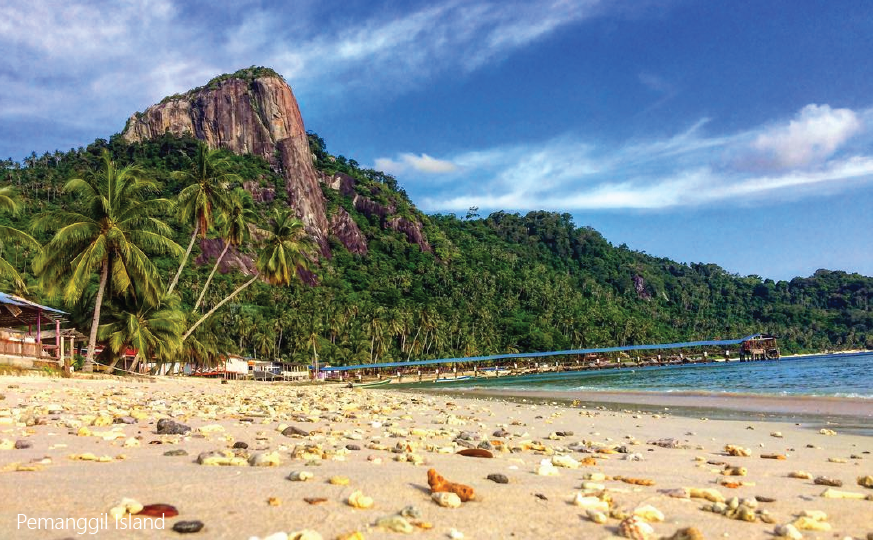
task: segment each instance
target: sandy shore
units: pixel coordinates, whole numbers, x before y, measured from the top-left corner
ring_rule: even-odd
[[[791,423],[750,420],[705,420],[671,415],[669,411],[631,413],[561,405],[521,403],[379,390],[350,390],[334,386],[316,387],[182,380],[148,382],[0,377],[0,520],[0,538],[179,538],[171,528],[178,521],[199,520],[205,524],[201,531],[182,538],[244,538],[311,529],[327,540],[358,531],[363,539],[403,537],[373,524],[413,504],[412,538],[449,538],[453,530],[469,538],[609,538],[618,534],[619,518],[598,525],[589,519],[585,508],[571,503],[586,481],[592,495],[608,502],[615,517],[649,504],[664,514],[665,520],[651,523],[656,538],[669,537],[680,528],[695,526],[705,538],[772,538],[775,525],[793,522],[805,510],[825,511],[830,531],[802,531],[804,538],[867,538],[873,531],[873,500],[822,498],[826,486],[787,476],[801,470],[843,482],[842,491],[873,496],[873,490],[856,485],[856,477],[873,474],[873,438],[839,432],[831,436]],[[126,496],[145,504],[163,503],[175,506],[180,514],[165,521],[166,530],[118,531],[112,519],[95,535],[74,530],[28,530],[18,518],[100,518]],[[701,509],[708,501],[670,496],[687,494],[680,488],[713,488],[727,498],[762,499],[752,511],[755,522],[742,521]],[[475,489],[475,498],[457,508],[442,508],[432,500],[426,477],[429,468]],[[239,441],[249,448],[236,450],[237,457],[279,461],[278,466],[212,466],[195,463],[201,452],[229,451]],[[590,463],[577,468],[557,467],[557,476],[537,475],[540,463],[562,455]],[[186,435],[159,435],[156,422],[169,417],[193,429]],[[494,449],[492,459],[460,456],[456,451],[488,441]],[[353,508],[345,502],[358,489],[375,502],[370,509]],[[729,456],[724,451],[726,443],[749,449],[750,457]],[[304,482],[287,480],[290,472],[311,471],[313,478]],[[724,476],[725,466],[746,468],[746,476]],[[652,481],[654,485],[638,485],[616,480],[618,476]],[[485,478],[497,472],[510,481],[501,485]],[[89,453],[106,462],[71,460]],[[348,478],[346,486],[328,483],[334,475]],[[298,427],[309,435],[292,435],[286,426]],[[786,459],[762,459],[761,454],[782,454]],[[760,510],[766,510],[773,524],[762,522]],[[310,505],[303,498],[322,498],[326,501]],[[660,440],[671,449],[649,443]],[[592,474],[606,479],[585,480]]]

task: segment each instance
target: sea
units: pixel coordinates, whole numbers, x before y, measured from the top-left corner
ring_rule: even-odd
[[[720,362],[696,364],[546,373],[515,376],[480,378],[415,385],[421,388],[432,387],[457,390],[470,389],[558,392],[587,391],[696,392],[812,396],[825,396],[873,399],[873,353],[856,353],[790,357],[768,361],[744,362]]]
[[[792,357],[756,362],[721,362],[650,367],[540,373],[520,376],[480,377],[453,381],[396,385],[397,389],[451,394],[486,399],[498,399],[525,403],[570,404],[576,406],[628,411],[642,411],[700,418],[792,422],[810,429],[832,428],[873,437],[873,353],[865,352]]]

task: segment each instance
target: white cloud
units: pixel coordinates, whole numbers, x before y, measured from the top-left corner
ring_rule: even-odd
[[[873,180],[873,157],[862,152],[870,145],[859,145],[857,152],[842,145],[852,136],[873,138],[859,119],[873,116],[873,108],[857,112],[846,109],[832,109],[826,105],[804,107],[793,121],[722,136],[707,136],[702,132],[708,120],[703,119],[687,130],[669,138],[635,142],[610,148],[597,146],[581,139],[567,136],[535,144],[524,144],[480,150],[448,157],[460,167],[438,186],[436,193],[414,194],[428,211],[462,210],[475,205],[484,209],[526,210],[541,209],[561,211],[601,209],[651,209],[714,204],[724,201],[751,203],[829,193],[845,189],[855,183]],[[783,167],[764,173],[723,161],[722,156],[745,152],[759,141],[768,141],[769,148],[784,149],[793,160],[783,160]],[[803,151],[777,145],[787,140],[803,147]]]
[[[436,159],[426,154],[417,155],[409,153],[404,153],[399,155],[399,159],[395,160],[388,158],[379,158],[375,160],[375,168],[384,172],[392,174],[399,174],[411,170],[429,174],[442,174],[451,173],[458,170],[458,166],[454,163],[450,161]]]
[[[758,164],[778,168],[794,168],[822,162],[830,157],[847,141],[862,130],[862,124],[855,112],[849,109],[833,109],[827,105],[810,104],[805,107],[786,125],[778,125],[765,130],[757,136],[751,146],[754,152],[753,157]]]

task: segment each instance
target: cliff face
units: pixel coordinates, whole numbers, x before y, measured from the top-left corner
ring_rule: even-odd
[[[239,154],[250,153],[262,156],[283,174],[290,203],[306,226],[308,232],[317,240],[325,255],[329,254],[326,239],[329,226],[325,210],[325,202],[318,183],[301,114],[292,90],[283,79],[273,74],[250,78],[226,78],[179,96],[174,96],[131,117],[122,135],[127,141],[136,142],[157,137],[167,132],[177,135],[188,133],[204,141],[212,148],[221,147]]]
[[[356,192],[356,179],[341,172],[328,176],[316,171],[299,107],[291,89],[281,77],[271,70],[263,68],[250,68],[231,75],[217,77],[204,86],[180,95],[171,96],[139,113],[132,115],[122,135],[130,143],[159,137],[168,132],[178,136],[188,133],[205,142],[211,148],[223,148],[238,154],[250,153],[261,156],[283,175],[289,204],[304,223],[308,232],[318,243],[324,256],[330,256],[327,237],[334,234],[351,253],[365,255],[368,250],[366,238],[348,212],[341,208],[328,218],[321,183],[351,200],[355,210],[369,216],[378,215],[383,229],[391,229],[404,233],[409,241],[416,244],[424,251],[432,251],[419,222],[396,216],[395,204],[384,205]],[[277,195],[272,188],[261,188],[256,181],[248,181],[243,184],[257,202],[272,202]],[[221,241],[203,240],[200,245],[204,253],[197,262],[204,263],[219,254],[222,247]],[[241,269],[250,265],[244,255],[221,265],[222,273],[237,265]]]

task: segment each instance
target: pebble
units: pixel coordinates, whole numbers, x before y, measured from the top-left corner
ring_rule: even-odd
[[[814,483],[818,485],[822,485],[834,487],[842,487],[843,483],[841,480],[829,478],[830,477],[819,476],[814,479]]]
[[[275,452],[262,452],[253,454],[249,459],[249,463],[251,466],[262,467],[267,467],[278,466],[282,463],[279,454]]]
[[[572,502],[575,505],[587,510],[593,510],[603,512],[609,512],[609,503],[595,496],[590,496],[577,491]]]
[[[162,419],[157,422],[156,430],[157,434],[164,435],[183,435],[188,433],[192,430],[189,426],[176,422],[170,419]]]
[[[637,516],[649,522],[662,522],[665,518],[664,514],[659,510],[653,506],[649,505],[645,505],[636,508],[633,512],[633,515]]]
[[[240,441],[233,443],[232,449],[248,449],[249,445],[247,443]]]
[[[178,516],[179,512],[174,506],[166,504],[158,504],[144,505],[141,510],[134,514],[141,516],[170,518]]]
[[[787,475],[792,478],[803,479],[809,480],[813,479],[813,475],[811,473],[804,471],[792,471]]]
[[[378,519],[375,524],[376,526],[395,532],[408,534],[414,532],[415,528],[407,519],[399,515],[394,515],[392,516],[386,516]]]
[[[163,453],[164,456],[172,457],[179,456],[187,456],[188,454],[187,450],[181,449],[172,449],[174,450],[169,450]]]
[[[599,524],[603,524],[607,522],[608,516],[603,512],[599,511],[592,508],[586,509],[586,515],[590,521]]]
[[[14,448],[17,449],[27,449],[32,447],[32,442],[24,440],[16,440],[14,444]]]
[[[802,540],[803,536],[794,525],[790,524],[783,524],[785,525],[780,525],[775,528],[774,531],[775,536],[779,538],[783,538],[791,540]]]
[[[442,507],[453,508],[460,507],[462,502],[460,497],[457,494],[449,492],[436,492],[431,495],[432,500]]]
[[[550,459],[543,459],[540,463],[536,470],[536,474],[542,476],[559,476],[560,473]]]
[[[869,488],[873,489],[873,476],[869,475],[864,476],[857,477],[857,484],[863,487]]]
[[[350,484],[350,480],[348,477],[339,475],[331,477],[328,481],[331,485],[335,485],[344,486]]]
[[[830,436],[836,435],[836,431],[829,429],[824,428],[820,429],[819,433],[823,435]]]
[[[287,479],[293,481],[306,481],[312,479],[314,475],[308,471],[293,471],[288,475]]]
[[[451,528],[448,533],[448,537],[453,540],[463,540],[466,536],[461,532],[454,528]]]
[[[361,447],[359,445],[355,444],[347,444],[345,448],[348,450],[353,451],[360,451],[361,449]]]
[[[492,473],[487,476],[487,479],[499,484],[506,484],[510,481],[506,475],[498,473]]]
[[[305,437],[310,435],[310,432],[302,429],[295,426],[290,426],[282,430],[282,435],[287,437],[300,436]]]
[[[665,540],[704,540],[704,536],[700,530],[694,527],[685,527],[677,530],[674,534],[669,537],[665,537]]]
[[[732,456],[739,457],[751,457],[751,452],[748,448],[744,448],[740,446],[734,445],[725,445],[724,449],[726,453]]]
[[[183,534],[192,533],[196,533],[203,529],[204,525],[202,521],[196,520],[177,521],[172,527],[173,531]]]

